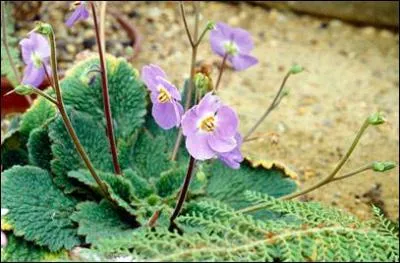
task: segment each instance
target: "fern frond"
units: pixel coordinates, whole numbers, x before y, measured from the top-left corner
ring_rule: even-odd
[[[350,224],[354,224],[358,225],[362,224],[360,220],[354,216],[335,208],[323,207],[320,203],[312,202],[284,201],[284,202],[269,196],[259,193],[255,192],[245,191],[245,196],[251,201],[255,203],[262,203],[266,205],[266,208],[276,212],[293,215],[299,218],[305,223],[309,224],[313,226],[317,226],[322,224],[327,225],[335,225],[339,224],[345,226]]]
[[[128,257],[137,261],[287,261],[395,261],[398,257],[398,238],[368,224],[358,224],[354,218],[339,211],[321,206],[318,211],[316,204],[290,202],[277,200],[270,200],[273,208],[298,218],[299,221],[272,220],[262,221],[256,220],[250,216],[238,213],[230,207],[218,202],[212,202],[205,201],[198,203],[198,209],[178,218],[179,224],[185,229],[191,229],[182,235],[170,232],[163,228],[152,230],[144,228],[140,231],[134,233],[129,237],[123,236],[100,241],[92,251],[100,256],[104,260],[112,260],[116,257]],[[338,216],[344,217],[339,219],[335,224],[332,219]],[[321,215],[327,215],[327,223],[323,220]],[[295,211],[295,208],[306,211],[304,212]]]

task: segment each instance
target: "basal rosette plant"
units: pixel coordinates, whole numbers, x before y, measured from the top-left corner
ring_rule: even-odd
[[[223,58],[216,85],[210,85],[210,75],[195,72],[193,62],[190,77],[180,90],[168,81],[168,74],[156,64],[145,65],[140,72],[125,60],[105,53],[101,46],[95,2],[74,3],[75,10],[66,21],[68,27],[81,20],[93,17],[99,54],[74,65],[60,82],[58,75],[55,39],[55,34],[51,25],[40,22],[21,44],[23,59],[26,65],[21,85],[14,90],[19,94],[37,93],[39,97],[4,139],[1,150],[3,171],[1,176],[2,232],[2,261],[85,260],[124,261],[148,260],[154,258],[162,260],[287,260],[289,251],[296,248],[297,239],[284,239],[291,247],[268,247],[262,241],[266,234],[280,232],[285,226],[296,231],[300,229],[301,211],[309,213],[307,233],[337,233],[344,236],[352,232],[345,226],[319,231],[315,230],[325,218],[318,217],[313,206],[295,202],[279,201],[274,198],[289,199],[313,190],[320,186],[297,192],[293,174],[276,166],[267,168],[243,157],[240,148],[269,113],[278,106],[284,95],[282,87],[290,75],[301,72],[302,68],[295,65],[287,75],[274,101],[250,132],[243,136],[238,132],[239,120],[236,111],[218,97],[218,88],[226,63],[230,62],[235,70],[243,70],[255,65],[258,60],[249,54],[253,47],[250,34],[244,30],[232,28],[222,23],[207,23],[200,36],[192,36],[188,29],[182,2],[180,6],[191,46],[194,52],[206,33],[211,31],[210,42],[215,53]],[[373,238],[373,242],[386,241],[385,246],[371,255],[392,260],[398,258],[392,227],[382,219],[385,230],[376,230],[369,226],[357,226],[360,232]],[[376,114],[367,119],[349,151],[348,158],[362,134],[368,126],[383,123],[382,115]],[[378,162],[364,168],[382,172],[392,168],[394,164]],[[344,159],[332,173],[320,185],[353,175],[335,176],[346,160]],[[35,87],[44,77],[49,79],[50,87],[43,92]],[[257,240],[266,249],[261,254],[256,251],[259,246],[250,247]],[[293,259],[304,260],[304,254],[292,254]],[[331,212],[346,223],[347,216]],[[325,254],[319,254],[314,258],[331,259]],[[240,248],[249,240],[249,250]],[[353,240],[341,240],[343,246]],[[203,246],[205,250],[197,253],[196,249]],[[289,209],[290,205],[301,210]],[[332,217],[326,221],[333,224]],[[315,235],[308,238],[325,237]],[[354,238],[365,238],[361,235]]]

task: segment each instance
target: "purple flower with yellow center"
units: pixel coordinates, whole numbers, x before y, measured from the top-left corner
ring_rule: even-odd
[[[33,32],[30,33],[28,38],[23,39],[20,43],[21,48],[22,52],[22,56],[23,60],[26,65],[22,82],[24,84],[31,85],[37,87],[42,83],[46,75],[45,70],[45,66],[48,73],[50,73],[49,59],[50,57],[50,47],[47,39],[40,34]]]
[[[229,165],[239,158],[232,159],[236,153],[235,148],[238,149],[237,131],[239,122],[237,115],[234,110],[220,102],[219,98],[210,92],[205,95],[198,105],[195,106],[185,113],[182,119],[182,129],[183,133],[186,137],[186,147],[191,156],[198,160],[204,160],[216,157],[220,157],[224,160],[231,160],[224,162]]]
[[[211,31],[210,36],[210,41],[212,49],[215,53],[223,57],[227,54],[227,60],[231,63],[235,70],[239,71],[244,70],[258,63],[257,59],[249,54],[254,47],[253,42],[251,36],[248,32],[243,29],[239,28],[233,28],[226,24],[221,22],[218,22],[215,27],[215,29]]]
[[[72,5],[72,9],[75,9],[71,16],[67,19],[66,24],[68,27],[72,27],[75,23],[81,20],[86,20],[89,16],[89,12],[87,9],[87,5],[86,1],[75,1]]]
[[[237,145],[232,151],[224,153],[220,153],[218,156],[218,159],[228,166],[234,169],[238,169],[240,168],[240,164],[243,160],[243,157],[240,150],[243,141],[242,136],[238,133],[236,133],[235,138]]]
[[[142,78],[150,92],[151,92],[150,97],[153,104],[152,111],[152,115],[158,125],[164,129],[170,129],[174,127],[178,127],[181,121],[181,117],[183,113],[183,106],[177,101],[181,101],[181,96],[177,88],[166,79],[167,77],[165,73],[159,66],[151,64],[143,67],[142,72]]]

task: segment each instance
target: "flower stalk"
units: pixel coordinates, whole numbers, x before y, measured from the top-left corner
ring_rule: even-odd
[[[6,52],[7,57],[14,74],[17,81],[21,83],[21,77],[17,69],[14,61],[11,55],[8,44],[7,35],[6,28],[7,30],[5,15],[5,1],[1,1],[1,20],[2,30],[1,28],[2,34],[2,40],[4,48]],[[32,98],[28,95],[24,96],[29,105],[33,104],[32,103]]]
[[[268,116],[279,104],[282,98],[284,88],[287,81],[292,74],[292,71],[289,71],[285,76],[276,95],[275,96],[271,104],[260,118],[252,127],[246,134],[243,139],[244,141],[245,142],[253,140],[250,137],[255,131],[259,126]]]
[[[192,37],[187,24],[185,11],[184,10],[183,2],[180,2],[180,6],[182,18],[184,23],[186,33],[188,37],[192,50],[191,61],[190,76],[188,89],[186,98],[184,106],[185,113],[190,107],[194,84],[195,68],[197,53],[197,49],[199,44],[198,37],[198,28],[200,7],[199,9],[200,2],[194,2],[195,12],[195,25],[193,39]],[[175,160],[182,140],[183,135],[182,133],[182,129],[179,129],[178,135],[171,156],[171,160]]]
[[[221,64],[220,68],[219,69],[219,73],[216,84],[214,88],[214,93],[216,93],[218,89],[220,83],[224,70],[226,62],[228,55],[228,53],[226,53],[223,58]]]
[[[195,167],[196,160],[192,157],[190,157],[187,173],[186,175],[182,186],[180,192],[175,208],[170,218],[170,222],[171,226],[174,225],[174,221],[176,218],[180,213],[183,205],[186,199],[186,198],[190,183]]]
[[[92,163],[89,158],[80,141],[73,127],[65,108],[64,103],[62,97],[57,68],[56,49],[56,45],[55,38],[53,30],[51,26],[47,24],[38,27],[40,32],[48,36],[50,44],[51,51],[51,55],[50,59],[53,78],[54,88],[56,95],[56,105],[58,109],[63,120],[65,126],[71,138],[74,145],[78,152],[88,169],[91,175],[95,180],[99,187],[101,194],[106,198],[113,204],[115,203],[110,196],[107,187],[97,174]],[[45,96],[46,100],[49,98]]]
[[[114,170],[116,174],[121,174],[121,170],[118,161],[118,157],[117,150],[114,133],[112,121],[112,116],[109,95],[108,82],[107,78],[107,74],[104,55],[104,50],[102,44],[102,40],[100,36],[100,30],[98,24],[95,6],[93,2],[90,2],[91,8],[92,10],[97,42],[100,61],[102,88],[103,97],[104,111],[106,119],[106,123],[107,127],[106,131],[110,146],[111,151]]]
[[[350,147],[346,153],[340,161],[332,172],[320,181],[313,185],[301,191],[297,192],[281,197],[280,199],[285,200],[289,200],[300,196],[306,194],[319,188],[331,182],[341,180],[360,173],[369,170],[379,171],[376,166],[385,166],[381,170],[382,172],[393,168],[394,164],[391,162],[381,163],[375,162],[359,168],[351,172],[346,174],[339,177],[335,177],[336,175],[344,165],[349,158],[353,152],[359,141],[366,130],[370,125],[374,125],[369,116],[364,122],[358,132]],[[242,213],[246,213],[255,211],[266,208],[265,204],[262,203],[252,206],[240,210],[238,211]]]

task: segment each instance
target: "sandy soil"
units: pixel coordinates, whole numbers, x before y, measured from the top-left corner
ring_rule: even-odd
[[[331,171],[346,151],[365,118],[379,109],[387,115],[388,123],[382,126],[369,128],[347,165],[343,168],[343,172],[350,171],[374,160],[393,160],[399,163],[399,50],[399,34],[387,30],[370,27],[356,27],[337,20],[329,20],[273,10],[267,10],[244,3],[233,5],[211,2],[202,4],[201,29],[208,20],[221,21],[247,29],[254,36],[255,48],[253,53],[260,61],[259,65],[242,72],[226,71],[222,79],[220,94],[224,100],[238,111],[241,122],[240,130],[245,133],[259,117],[272,100],[284,75],[293,63],[303,65],[308,71],[290,78],[287,84],[290,94],[259,128],[257,132],[261,139],[246,143],[243,148],[245,154],[256,159],[278,160],[298,172],[301,189],[316,182]],[[133,64],[139,69],[145,64],[156,63],[165,69],[173,82],[180,87],[189,74],[190,60],[190,50],[181,20],[177,3],[148,3],[109,2],[107,7],[122,11],[142,34],[142,50]],[[381,206],[392,219],[398,218],[399,206],[399,170],[397,168],[384,174],[369,172],[328,185],[310,194],[306,198],[320,201],[346,209],[363,218],[370,217],[370,203]],[[42,19],[51,21],[56,25],[60,52],[61,69],[67,68],[75,58],[76,52],[83,49],[82,38],[92,38],[91,22],[84,22],[69,30],[62,26],[68,7],[66,3],[58,3],[59,8],[50,8],[55,3],[47,3],[41,8]],[[109,43],[108,48],[115,55],[123,55],[129,52],[127,37],[112,17],[108,15],[106,25],[106,35]],[[212,54],[207,37],[200,47],[198,60],[213,64],[213,77],[217,77],[217,66],[220,60],[217,56]],[[186,7],[190,23],[194,20],[190,3]],[[30,30],[30,24],[22,22],[21,35]]]

